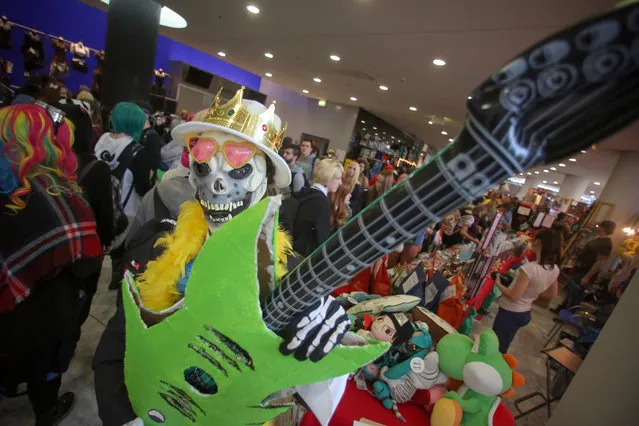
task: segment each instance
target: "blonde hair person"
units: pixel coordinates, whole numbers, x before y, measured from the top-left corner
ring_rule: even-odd
[[[324,159],[318,163],[313,172],[313,178],[314,186],[318,184],[326,188],[329,193],[335,192],[339,188],[344,170],[344,168],[338,160],[332,159]]]

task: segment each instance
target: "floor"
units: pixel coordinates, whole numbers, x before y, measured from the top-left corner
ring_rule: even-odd
[[[107,289],[110,278],[110,262],[106,261],[103,266],[102,276],[92,306],[90,315],[83,327],[82,334],[75,357],[68,372],[63,376],[62,392],[73,391],[76,396],[76,406],[60,426],[97,426],[101,424],[97,414],[97,408],[93,387],[93,374],[91,368],[91,359],[107,322],[114,313],[116,292]],[[528,326],[520,330],[509,350],[518,360],[519,364],[516,370],[526,378],[526,385],[516,389],[518,396],[545,389],[545,362],[540,353],[547,334],[553,323],[553,316],[548,309],[533,306],[533,319]],[[0,426],[25,426],[33,423],[30,406],[26,397],[0,401]],[[517,421],[517,426],[543,426],[548,419],[545,409],[541,409]],[[494,303],[488,315],[481,320],[474,322],[471,337],[485,328],[491,326],[497,308]],[[515,412],[511,401],[506,400],[506,404]],[[530,405],[538,404],[539,400],[531,400]]]

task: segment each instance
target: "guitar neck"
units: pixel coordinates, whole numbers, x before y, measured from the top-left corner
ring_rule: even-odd
[[[488,152],[465,131],[460,134],[457,142],[442,152],[408,178],[402,181],[356,216],[325,242],[282,280],[277,288],[267,297],[263,306],[263,318],[268,327],[275,331],[282,329],[307,308],[345,283],[401,243],[412,238],[430,224],[441,221],[444,216],[460,206],[477,198],[489,188],[501,182],[517,171],[522,170],[527,164],[507,164],[504,156],[497,162],[493,153]]]

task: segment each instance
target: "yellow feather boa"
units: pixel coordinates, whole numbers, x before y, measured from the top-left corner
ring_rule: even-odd
[[[175,229],[170,233],[158,240],[154,246],[166,249],[158,258],[148,263],[145,271],[136,280],[142,303],[146,308],[159,312],[172,306],[182,297],[176,288],[180,279],[185,273],[185,266],[198,255],[207,238],[209,228],[202,209],[196,201],[188,201],[182,204]],[[287,270],[287,257],[293,254],[291,239],[287,233],[278,229],[275,240],[276,262],[276,274],[278,278],[286,274]]]

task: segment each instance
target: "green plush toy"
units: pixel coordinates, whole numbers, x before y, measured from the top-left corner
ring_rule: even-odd
[[[148,326],[148,312],[141,312],[133,278],[128,275],[123,290],[123,300],[126,316],[126,342],[125,375],[126,385],[134,411],[147,425],[166,424],[173,426],[198,424],[231,426],[263,423],[285,411],[287,407],[264,408],[261,403],[267,396],[284,388],[317,382],[344,375],[377,358],[387,349],[388,345],[379,343],[358,347],[338,346],[320,362],[298,361],[292,356],[283,356],[278,349],[282,339],[265,326],[260,308],[257,258],[259,238],[275,238],[277,203],[267,199],[239,215],[216,231],[205,244],[194,263],[184,299],[155,325]]]
[[[500,395],[509,396],[514,393],[512,386],[521,386],[524,381],[522,376],[513,371],[517,361],[510,354],[502,355],[499,351],[498,338],[492,329],[486,329],[479,336],[476,342],[462,334],[450,334],[441,338],[435,350],[439,354],[440,370],[450,378],[464,382],[457,392],[449,391],[435,405],[431,418],[431,426],[499,426],[514,425],[512,414],[502,405]]]

